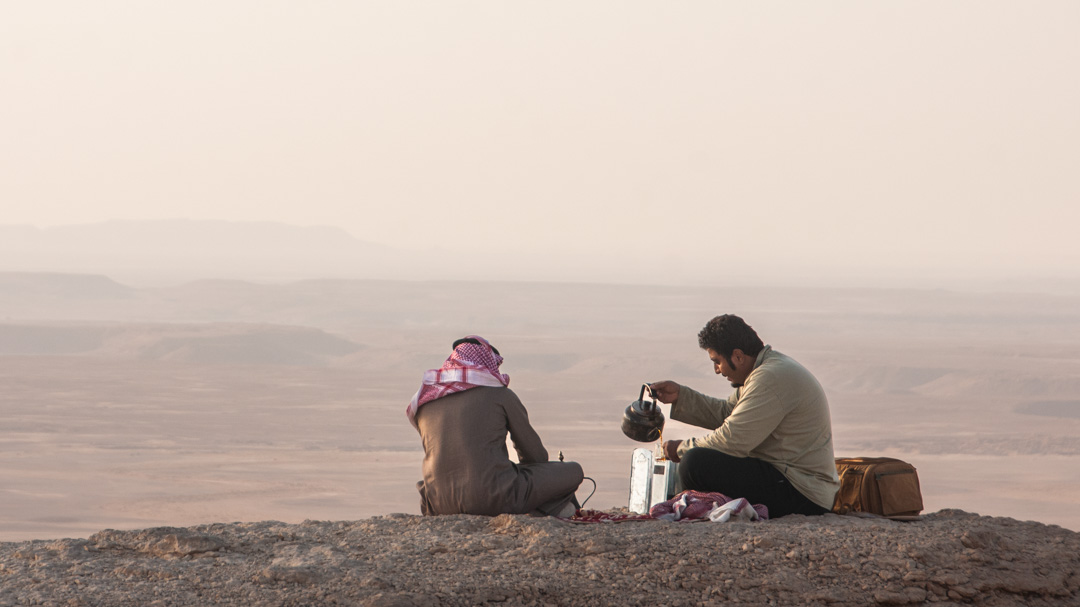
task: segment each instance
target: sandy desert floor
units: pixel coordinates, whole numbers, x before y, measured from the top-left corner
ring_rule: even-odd
[[[698,291],[640,295],[633,288],[530,285],[514,288],[382,283],[346,286],[316,284],[274,288],[245,285],[199,285],[117,301],[85,303],[80,318],[64,300],[33,308],[0,307],[0,451],[0,541],[86,536],[105,528],[125,529],[238,521],[352,520],[394,512],[419,513],[415,488],[422,457],[418,438],[402,413],[424,369],[440,365],[454,336],[477,332],[492,339],[507,358],[504,367],[553,457],[560,451],[583,466],[599,487],[587,507],[604,509],[626,505],[631,442],[618,431],[622,409],[636,397],[641,382],[669,378],[721,396],[731,391],[696,347],[696,331],[715,312],[742,313],[774,347],[797,358],[818,376],[831,399],[837,455],[892,455],[913,462],[919,469],[927,512],[949,508],[1080,528],[1080,321],[1072,300],[908,292]],[[27,330],[49,329],[53,345],[27,355]],[[701,431],[671,422],[664,435],[678,439]],[[316,338],[288,331],[281,338],[281,327],[315,327]],[[483,304],[467,306],[464,292]]]

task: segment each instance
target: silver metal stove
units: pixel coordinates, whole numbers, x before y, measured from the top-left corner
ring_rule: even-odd
[[[674,496],[677,478],[677,464],[669,460],[655,460],[652,449],[639,448],[634,450],[632,458],[628,509],[633,513],[645,514],[656,504],[666,501]]]

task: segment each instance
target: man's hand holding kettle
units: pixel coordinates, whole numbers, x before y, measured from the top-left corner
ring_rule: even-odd
[[[677,383],[669,380],[664,381],[656,382],[649,385],[651,395],[659,401],[666,404],[673,404],[678,398],[681,386]]]

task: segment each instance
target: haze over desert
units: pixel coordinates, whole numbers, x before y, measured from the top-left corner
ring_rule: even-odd
[[[719,312],[739,312],[772,346],[798,359],[818,376],[831,401],[837,456],[892,455],[918,467],[927,512],[948,508],[1080,528],[1080,450],[1079,303],[1076,298],[919,290],[642,287],[611,285],[324,280],[276,284],[210,280],[163,288],[132,288],[99,276],[11,273],[0,275],[0,400],[6,423],[0,437],[0,540],[88,536],[99,530],[236,521],[350,520],[394,512],[419,513],[415,486],[423,454],[418,436],[403,414],[424,370],[441,364],[453,339],[472,332],[486,336],[504,352],[506,371],[550,453],[580,462],[598,487],[587,508],[608,509],[627,505],[630,453],[637,446],[618,430],[622,412],[644,381],[671,379],[723,397],[731,391],[695,344],[700,325]],[[693,437],[703,431],[670,421],[665,437]],[[592,486],[586,481],[578,495],[584,500]]]

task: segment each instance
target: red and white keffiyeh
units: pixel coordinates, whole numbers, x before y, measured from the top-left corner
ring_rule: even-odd
[[[752,505],[744,498],[730,498],[721,493],[687,490],[666,501],[655,505],[649,510],[649,515],[660,520],[678,521],[705,520],[716,522],[725,522],[732,519],[749,521],[760,520],[768,520],[768,508],[763,504]]]
[[[499,368],[504,358],[495,353],[489,342],[480,336],[472,335],[467,337],[479,341],[480,345],[465,342],[457,346],[441,368],[428,370],[424,375],[422,385],[413,397],[405,412],[411,424],[418,429],[415,417],[419,407],[429,402],[451,394],[482,386],[495,387],[508,386],[510,377],[499,372]]]
[[[702,492],[687,490],[666,501],[654,505],[647,514],[614,513],[594,510],[579,510],[574,516],[564,519],[574,523],[616,523],[632,521],[662,520],[684,522],[710,521],[715,522],[740,521],[746,522],[769,520],[768,509],[764,504],[751,505],[745,498],[732,499],[718,492]]]

